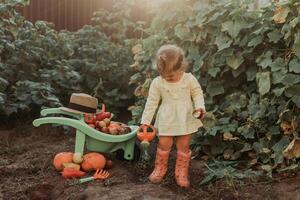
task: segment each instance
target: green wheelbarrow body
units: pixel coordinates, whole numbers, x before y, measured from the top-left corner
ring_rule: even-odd
[[[37,127],[43,124],[59,124],[72,127],[76,129],[75,152],[84,154],[85,148],[90,151],[100,152],[105,153],[111,153],[121,149],[124,151],[124,158],[131,161],[134,157],[134,152],[136,136],[138,128],[137,126],[130,126],[132,131],[130,133],[122,135],[112,135],[101,132],[91,127],[85,123],[83,114],[67,112],[59,108],[49,108],[41,111],[42,118],[37,119],[33,121],[33,126]],[[61,116],[48,116],[53,115],[59,115]],[[60,115],[67,115],[63,116]]]

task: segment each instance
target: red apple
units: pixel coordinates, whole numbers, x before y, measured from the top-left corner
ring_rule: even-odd
[[[107,126],[111,125],[110,124],[110,119],[106,118],[104,119],[103,120],[103,121],[106,125]]]

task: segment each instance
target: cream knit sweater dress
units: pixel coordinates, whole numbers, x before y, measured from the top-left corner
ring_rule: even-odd
[[[195,109],[205,108],[203,92],[199,83],[195,77],[190,73],[184,73],[179,81],[175,83],[170,83],[168,82],[160,76],[156,77],[151,83],[147,100],[144,111],[142,115],[141,124],[151,124],[152,119],[161,99],[161,104],[158,110],[154,126],[157,128],[159,136],[174,136],[185,135],[190,134],[196,132],[198,128],[202,126],[202,122],[198,119],[194,118],[192,114]]]

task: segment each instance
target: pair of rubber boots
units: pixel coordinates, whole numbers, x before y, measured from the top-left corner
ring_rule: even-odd
[[[190,184],[188,175],[189,171],[189,165],[191,157],[191,152],[187,153],[177,151],[177,156],[175,168],[175,177],[177,184],[181,187],[189,187]],[[170,150],[166,151],[164,151],[159,148],[157,148],[155,163],[155,167],[153,171],[149,177],[149,180],[153,183],[160,183],[163,179],[167,171],[168,167],[168,160],[170,152]]]

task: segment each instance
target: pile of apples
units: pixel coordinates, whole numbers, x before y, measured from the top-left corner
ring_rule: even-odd
[[[106,112],[105,105],[106,104],[102,104],[102,111],[95,114],[85,114],[84,117],[85,122],[90,126],[95,129],[104,133],[110,134],[113,135],[121,135],[129,133],[131,131],[130,127],[118,122],[111,121],[111,119],[113,116],[113,114],[109,112]]]

